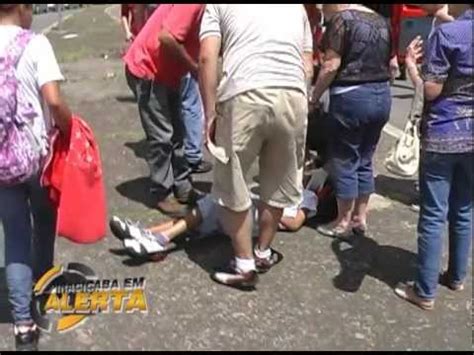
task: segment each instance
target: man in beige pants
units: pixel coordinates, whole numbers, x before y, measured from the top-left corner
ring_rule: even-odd
[[[231,237],[234,250],[235,258],[226,269],[215,272],[212,277],[216,282],[243,289],[253,289],[258,281],[257,272],[265,272],[281,260],[282,255],[270,248],[283,208],[300,203],[302,196],[302,174],[307,122],[307,87],[312,75],[312,37],[306,13],[302,4],[226,5],[215,5],[207,4],[204,12],[200,33],[201,47],[199,67],[200,84],[206,118],[206,140],[209,150],[216,158],[212,195],[220,207],[220,222],[225,232]],[[251,229],[252,220],[249,211],[252,202],[246,180],[250,167],[257,158],[259,163],[260,198],[258,207],[259,213],[259,234],[258,243],[252,252]],[[217,66],[219,54],[223,56],[223,75],[217,88]]]

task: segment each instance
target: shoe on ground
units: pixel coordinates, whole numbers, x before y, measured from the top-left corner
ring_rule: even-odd
[[[140,235],[140,226],[139,222],[133,222],[128,219],[123,220],[117,216],[113,216],[110,220],[109,225],[112,232],[114,236],[115,236],[120,240],[124,240],[129,238],[133,238],[136,235]]]
[[[251,271],[243,273],[236,269],[235,264],[231,262],[228,266],[217,270],[211,274],[211,279],[218,283],[235,288],[240,290],[247,291],[253,291],[257,287],[255,287],[258,282],[258,275],[256,271]]]
[[[183,217],[185,216],[188,210],[186,205],[184,205],[176,198],[172,195],[169,195],[168,197],[159,201],[156,205],[157,209],[161,212],[171,217],[177,217],[175,218]]]
[[[202,159],[199,163],[195,164],[190,164],[191,169],[193,174],[203,174],[208,172],[212,170],[213,166],[210,162],[203,160]]]
[[[417,295],[413,283],[408,284],[400,283],[395,287],[394,291],[396,295],[405,300],[415,305],[424,310],[433,310],[434,308],[435,301],[433,300],[423,298]]]
[[[279,263],[283,260],[283,255],[275,250],[271,248],[271,256],[268,258],[261,258],[257,257],[254,252],[254,256],[257,272],[262,274],[268,272],[271,268]]]
[[[444,286],[448,287],[450,290],[459,292],[464,290],[464,284],[461,282],[454,282],[451,278],[447,271],[445,271],[440,275],[439,279],[439,283]]]
[[[14,325],[14,330],[16,350],[19,351],[38,351],[38,344],[39,340],[40,332],[37,326],[33,323],[26,325],[18,324]]]
[[[318,231],[322,235],[347,241],[349,241],[353,239],[354,235],[352,228],[349,228],[345,230],[337,226],[327,225],[325,226],[318,226],[317,229],[317,233]]]
[[[358,224],[353,224],[352,229],[352,231],[355,236],[366,237],[368,233],[368,229],[366,224],[362,223]]]
[[[163,252],[167,250],[167,246],[160,243],[155,235],[153,235],[149,230],[140,229],[138,234],[137,232],[133,238],[128,238],[123,240],[123,245],[126,250],[131,254],[137,257],[148,257],[151,255],[158,253]]]
[[[414,212],[419,213],[420,211],[420,205],[418,204],[414,204],[410,205],[410,210]]]

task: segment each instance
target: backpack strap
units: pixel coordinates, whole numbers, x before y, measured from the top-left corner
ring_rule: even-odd
[[[8,46],[6,51],[6,55],[5,57],[8,63],[16,67],[19,61],[22,56],[25,49],[30,41],[34,36],[33,32],[25,30],[21,30],[12,40]]]

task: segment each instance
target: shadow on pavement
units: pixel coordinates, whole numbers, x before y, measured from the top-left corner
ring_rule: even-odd
[[[413,90],[414,92],[414,88],[410,86],[406,85],[399,84],[397,83],[393,83],[392,86],[393,87],[404,89]]]
[[[132,95],[127,95],[129,96],[124,95],[120,95],[115,97],[116,101],[123,103],[136,103],[136,100],[134,96]]]
[[[128,142],[124,144],[126,147],[132,150],[137,158],[144,159],[146,158],[147,147],[147,143],[145,139],[142,140],[137,142]]]
[[[358,236],[350,244],[344,241],[338,240],[334,240],[331,245],[332,249],[338,259],[341,268],[339,273],[333,280],[334,286],[338,289],[347,292],[357,292],[366,276],[373,277],[388,285],[390,288],[394,288],[398,282],[405,282],[413,279],[415,275],[416,265],[416,254],[411,252],[397,247],[380,245],[371,238]]]
[[[136,179],[124,182],[117,186],[116,187],[117,192],[122,196],[137,202],[141,203],[150,208],[154,208],[154,200],[149,187],[149,177],[141,177]]]
[[[408,206],[418,201],[418,194],[415,188],[415,184],[416,180],[411,179],[407,179],[392,177],[384,175],[378,175],[375,179],[375,189],[377,194],[402,203]]]
[[[124,249],[109,249],[110,253],[116,256],[125,257],[122,261],[123,264],[130,267],[138,267],[148,263],[155,263],[163,261],[171,254],[184,250],[190,260],[195,263],[205,271],[209,273],[229,260],[233,255],[232,246],[229,238],[223,235],[216,235],[211,237],[201,238],[192,238],[189,234],[175,239],[173,242],[174,246],[167,250],[166,252],[158,253],[145,257],[139,257],[131,255]]]
[[[0,271],[0,324],[8,323],[12,323],[14,321],[13,320],[11,316],[10,307],[8,300],[8,295],[6,281],[5,268],[1,266]]]
[[[398,94],[396,95],[392,95],[392,98],[403,99],[412,99],[413,97],[413,95],[411,94]]]

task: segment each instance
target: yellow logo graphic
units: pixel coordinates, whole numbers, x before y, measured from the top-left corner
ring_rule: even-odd
[[[144,290],[145,278],[127,278],[120,282],[116,279],[98,279],[90,268],[82,264],[76,263],[70,263],[66,268],[59,266],[54,267],[44,274],[34,287],[34,300],[33,315],[37,324],[44,330],[50,332],[54,327],[59,332],[64,332],[73,329],[85,321],[88,316],[106,313],[132,313],[137,312],[148,313],[148,306]],[[60,316],[55,327],[50,317],[55,315]]]

